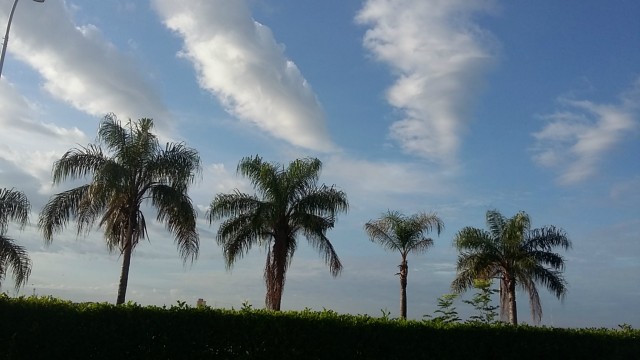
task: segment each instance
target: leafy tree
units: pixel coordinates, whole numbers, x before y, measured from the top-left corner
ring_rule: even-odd
[[[13,276],[16,290],[26,284],[31,271],[31,262],[25,248],[15,243],[14,240],[6,236],[9,221],[14,221],[18,223],[21,229],[27,224],[30,210],[30,204],[25,194],[17,190],[2,188],[0,191],[0,284],[5,278],[8,268],[12,269]]]
[[[53,166],[53,183],[58,184],[68,179],[77,179],[92,175],[90,183],[54,195],[44,207],[38,220],[47,244],[51,242],[53,234],[62,230],[71,218],[76,220],[78,235],[82,232],[89,232],[97,220],[104,233],[105,240],[110,251],[118,250],[123,256],[123,261],[116,304],[122,304],[125,300],[131,257],[134,248],[147,236],[146,221],[141,208],[143,202],[150,203],[157,211],[156,221],[165,223],[168,231],[174,235],[180,255],[184,262],[198,258],[199,238],[196,229],[196,212],[187,193],[188,185],[192,183],[200,167],[200,160],[197,152],[181,143],[167,143],[163,149],[153,132],[153,120],[146,118],[134,122],[130,120],[123,126],[114,114],[108,114],[100,124],[97,140],[106,147],[107,153],[98,145],[70,149]]]
[[[431,319],[427,321],[429,321],[441,324],[448,324],[460,321],[457,310],[455,306],[453,306],[455,300],[458,296],[458,294],[445,294],[438,298],[438,309],[433,312],[438,316],[425,315],[423,316]]]
[[[267,256],[264,274],[266,285],[266,308],[274,310],[280,310],[286,273],[298,244],[298,235],[304,235],[310,244],[317,249],[329,267],[332,275],[337,277],[343,266],[325,232],[334,226],[337,214],[349,210],[346,194],[333,186],[317,185],[322,164],[318,159],[312,158],[298,159],[290,162],[286,168],[276,163],[265,162],[260,156],[242,158],[238,165],[237,172],[248,178],[259,194],[253,195],[245,194],[236,189],[234,193],[217,195],[210,205],[208,212],[209,223],[225,218],[217,231],[217,241],[223,248],[228,269],[255,244],[264,245],[267,249]]]
[[[389,211],[380,218],[367,222],[364,227],[371,240],[392,251],[398,251],[401,255],[401,263],[398,267],[401,287],[400,310],[400,317],[406,320],[407,308],[407,299],[406,292],[408,272],[408,268],[407,257],[410,252],[418,254],[426,251],[433,243],[433,239],[425,237],[426,233],[431,232],[434,228],[439,235],[444,226],[442,220],[435,214],[418,213],[408,217],[396,211]]]
[[[530,229],[530,217],[523,211],[508,219],[495,210],[489,210],[486,215],[488,231],[467,226],[457,233],[454,239],[454,245],[460,252],[457,263],[457,276],[452,283],[452,289],[458,293],[472,287],[476,279],[488,279],[497,278],[500,282],[500,306],[502,319],[508,318],[510,324],[517,324],[516,290],[517,286],[529,294],[533,322],[539,323],[542,316],[542,309],[536,283],[543,285],[561,300],[566,293],[566,282],[562,274],[565,264],[564,258],[551,250],[556,247],[571,248],[571,243],[564,231],[553,226],[548,226],[536,229]]]
[[[491,289],[492,282],[489,280],[482,280],[478,279],[474,281],[474,288],[478,289],[471,300],[463,300],[463,302],[473,306],[477,313],[470,317],[470,322],[489,324],[495,322],[499,314],[495,311],[500,307],[498,306],[491,305],[491,296],[499,291],[495,289]]]

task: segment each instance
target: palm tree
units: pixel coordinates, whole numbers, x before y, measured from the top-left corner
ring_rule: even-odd
[[[25,248],[16,244],[14,240],[6,236],[9,221],[14,221],[18,223],[21,229],[27,224],[30,210],[30,204],[25,194],[17,190],[2,188],[0,191],[0,284],[5,278],[8,267],[12,268],[16,291],[26,283],[31,271],[31,262]]]
[[[542,309],[536,283],[543,285],[559,299],[563,299],[567,289],[567,285],[562,274],[565,264],[564,258],[551,250],[559,246],[566,250],[572,246],[564,230],[551,226],[530,230],[530,217],[523,211],[508,219],[494,209],[486,212],[488,231],[467,226],[457,233],[454,239],[454,245],[460,252],[457,263],[457,276],[452,283],[452,290],[459,293],[472,287],[475,279],[488,279],[497,278],[500,282],[500,306],[502,320],[507,319],[512,324],[517,325],[516,286],[528,293],[533,321],[538,324],[542,317]]]
[[[47,244],[51,243],[53,234],[62,230],[71,218],[76,219],[78,235],[83,231],[88,232],[99,218],[98,226],[103,229],[106,242],[110,251],[117,250],[124,255],[116,304],[124,304],[132,252],[141,240],[147,238],[146,221],[141,209],[143,201],[149,203],[157,210],[157,221],[165,223],[168,231],[174,235],[180,255],[185,263],[189,260],[193,261],[198,257],[199,239],[196,229],[196,212],[187,193],[188,185],[192,183],[201,166],[198,152],[180,143],[167,143],[163,149],[152,132],[153,120],[144,118],[132,123],[130,119],[124,127],[114,114],[108,114],[99,125],[97,141],[105,145],[108,153],[104,153],[99,145],[90,145],[69,150],[53,165],[53,183],[58,184],[68,179],[77,179],[92,175],[90,183],[54,195],[41,211],[39,224]]]
[[[242,158],[236,171],[249,179],[259,194],[249,195],[236,190],[232,194],[218,194],[212,202],[208,211],[209,223],[225,218],[217,231],[217,243],[223,247],[227,268],[231,268],[235,262],[251,249],[253,245],[257,243],[267,248],[267,256],[264,274],[266,285],[266,308],[279,311],[287,271],[297,246],[298,235],[304,235],[311,246],[315,247],[328,265],[331,273],[335,277],[341,272],[342,265],[331,243],[325,233],[334,226],[337,213],[348,211],[347,195],[333,186],[317,185],[322,164],[320,160],[313,158],[298,159],[291,162],[286,168],[276,163],[266,163],[260,156]]]
[[[400,317],[406,320],[407,312],[407,299],[406,292],[408,272],[408,268],[407,257],[409,253],[419,254],[424,252],[433,245],[433,240],[424,236],[435,229],[439,235],[444,227],[442,220],[434,213],[429,214],[421,212],[408,217],[401,213],[394,211],[389,211],[380,218],[367,222],[364,227],[371,241],[379,244],[388,250],[401,252],[401,264],[398,266],[400,270],[398,274],[400,277],[401,291],[400,304]]]

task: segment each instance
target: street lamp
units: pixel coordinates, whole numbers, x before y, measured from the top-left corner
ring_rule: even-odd
[[[5,56],[6,50],[9,38],[9,34],[12,20],[15,10],[19,0],[14,0],[13,6],[8,20],[6,31],[2,48],[2,51],[0,57],[0,75],[1,77]],[[46,0],[32,0],[39,3],[42,3]]]

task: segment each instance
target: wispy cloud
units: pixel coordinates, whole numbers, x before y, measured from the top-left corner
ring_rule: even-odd
[[[590,101],[561,98],[559,101],[563,109],[543,117],[547,122],[542,130],[533,134],[535,140],[533,160],[540,166],[557,169],[559,173],[558,181],[562,184],[571,184],[580,182],[595,174],[599,165],[609,151],[625,139],[625,135],[638,127],[638,110],[640,106],[640,80],[632,90],[623,94],[619,104],[600,104]]]
[[[0,84],[0,125],[4,131],[0,132],[0,163],[3,163],[0,172],[0,183],[6,183],[10,186],[19,186],[22,191],[31,190],[42,192],[47,192],[51,187],[51,180],[50,176],[51,164],[68,148],[70,144],[87,142],[87,138],[83,132],[76,127],[64,128],[52,123],[47,123],[37,119],[37,112],[32,104],[26,99],[12,86],[3,80]],[[24,187],[35,185],[35,189],[28,189]]]
[[[168,114],[162,101],[137,67],[133,58],[122,52],[104,37],[100,29],[91,24],[76,24],[72,17],[72,10],[66,6],[64,2],[53,1],[40,4],[24,3],[16,14],[12,28],[9,50],[12,54],[32,67],[44,78],[43,88],[53,97],[68,104],[81,111],[94,116],[102,116],[109,112],[114,112],[120,116],[133,118],[152,117],[162,121],[167,118]],[[9,10],[2,7],[3,12]]]
[[[322,109],[313,91],[295,64],[284,55],[284,47],[276,42],[270,29],[252,19],[250,11],[244,0],[228,1],[215,0],[182,2],[166,0],[155,0],[154,3],[166,26],[180,35],[184,41],[184,48],[180,54],[192,62],[196,70],[200,86],[214,94],[229,113],[244,121],[252,123],[272,136],[286,141],[294,145],[313,150],[326,151],[334,148],[327,131]]]
[[[467,113],[475,94],[482,83],[482,76],[493,60],[492,48],[494,43],[491,35],[473,23],[472,15],[493,10],[493,1],[468,1],[456,0],[448,1],[426,0],[367,0],[356,17],[356,21],[369,27],[364,37],[364,45],[376,59],[389,65],[398,79],[387,93],[387,101],[393,106],[403,111],[405,117],[390,127],[390,136],[399,142],[404,151],[435,161],[448,162],[453,161],[460,142],[461,134],[466,130]]]

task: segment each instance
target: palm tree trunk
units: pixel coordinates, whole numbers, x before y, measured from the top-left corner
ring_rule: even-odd
[[[399,274],[400,278],[401,290],[400,298],[401,296],[400,305],[400,315],[401,319],[406,319],[407,315],[407,297],[406,290],[407,286],[408,268],[406,258],[403,258],[401,265],[399,265],[400,270]]]
[[[517,314],[516,293],[516,284],[515,279],[509,279],[508,282],[508,297],[509,305],[508,303],[509,309],[509,321],[513,326],[518,324]]]
[[[287,257],[286,240],[280,239],[280,242],[276,239],[274,242],[273,247],[267,255],[267,262],[264,275],[266,280],[267,292],[265,298],[265,304],[268,310],[280,311],[281,307],[281,300],[285,281],[285,277]]]
[[[123,262],[122,266],[117,298],[116,304],[118,305],[124,303],[126,294],[130,264],[131,260],[132,248],[130,241],[126,246],[124,250],[123,257]]]
[[[132,254],[133,242],[133,231],[134,217],[132,214],[129,219],[129,223],[127,227],[126,240],[124,249],[123,254],[123,262],[122,266],[117,298],[116,305],[124,304],[125,300],[131,259]]]

